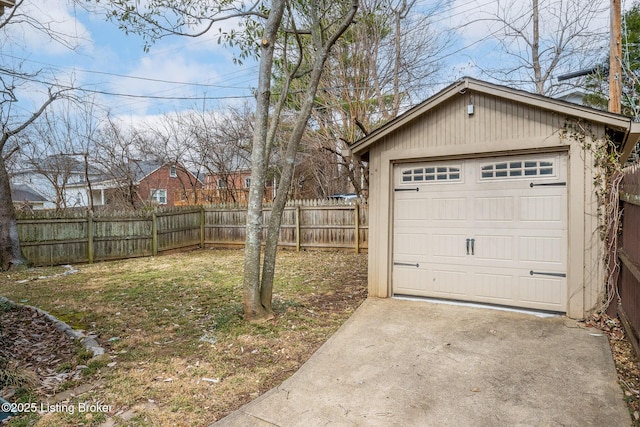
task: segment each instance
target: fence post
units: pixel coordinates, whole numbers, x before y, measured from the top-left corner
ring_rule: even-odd
[[[94,231],[93,212],[88,210],[87,215],[87,256],[89,264],[94,262]]]
[[[155,212],[153,212],[152,215],[152,256],[157,256],[158,252],[158,233],[157,216]]]
[[[201,205],[200,210],[200,247],[201,249],[205,249],[205,217],[206,219],[204,205]]]
[[[295,212],[296,232],[296,251],[300,253],[301,247],[301,232],[300,215],[301,211],[300,210],[300,206],[298,205],[297,204]]]
[[[354,211],[355,227],[355,250],[356,254],[360,253],[360,211],[360,204],[359,200],[356,200]]]

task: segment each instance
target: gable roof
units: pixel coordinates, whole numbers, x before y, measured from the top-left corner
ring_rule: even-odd
[[[190,175],[198,181],[202,183],[202,181],[198,174],[187,169],[184,165],[179,162],[175,161],[149,160],[147,161],[131,161],[129,164],[129,168],[135,184],[140,184],[145,179],[155,172],[167,166],[169,167],[176,166],[177,169]]]
[[[623,115],[607,112],[561,100],[474,79],[466,76],[382,126],[376,129],[366,136],[357,141],[350,147],[353,153],[358,155],[366,153],[380,139],[419,117],[424,113],[454,97],[469,90],[476,92],[508,99],[530,106],[552,111],[593,122],[600,123],[623,134],[620,144],[621,161],[625,162],[640,138],[640,123],[633,122],[631,118]]]
[[[25,184],[16,184],[11,186],[11,194],[13,202],[44,202],[48,200],[31,187]]]

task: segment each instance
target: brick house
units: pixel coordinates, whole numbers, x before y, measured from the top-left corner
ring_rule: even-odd
[[[251,171],[248,169],[241,169],[237,170],[215,173],[210,173],[205,176],[203,186],[192,190],[188,190],[181,194],[182,197],[175,201],[177,205],[213,204],[222,203],[237,203],[242,204],[247,203],[248,199],[249,190],[251,183]],[[275,185],[274,178],[266,181],[264,200],[266,202],[271,202],[275,196]]]
[[[89,206],[89,192],[93,206],[119,206],[126,207],[146,205],[175,206],[189,204],[187,194],[203,189],[203,183],[198,177],[177,162],[143,161],[132,160],[117,171],[113,171],[102,178],[91,182],[90,186],[85,182],[67,186],[67,192],[75,196],[78,201],[75,206]]]
[[[144,203],[158,204],[164,206],[175,206],[180,203],[175,202],[185,200],[185,195],[190,191],[202,189],[203,185],[201,181],[192,173],[179,163],[175,162],[167,162],[157,167],[138,179],[137,186],[137,191],[139,199]]]

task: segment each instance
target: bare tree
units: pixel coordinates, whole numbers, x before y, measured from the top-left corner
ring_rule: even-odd
[[[108,192],[108,203],[115,209],[137,209],[143,202],[138,193],[137,182],[141,169],[140,163],[142,154],[139,148],[150,145],[145,140],[143,135],[137,129],[126,129],[115,121],[112,117],[108,116],[96,136],[94,160],[105,172],[102,184]]]
[[[192,153],[191,158],[199,163],[201,169],[207,176],[205,197],[212,202],[246,202],[246,186],[242,178],[250,168],[251,141],[253,129],[253,110],[247,103],[239,106],[231,106],[222,111],[193,111],[188,117],[188,129],[192,144]]]
[[[553,78],[559,74],[580,68],[587,61],[593,61],[594,49],[603,43],[607,34],[606,29],[598,28],[596,19],[606,16],[607,3],[584,0],[551,0],[540,5],[538,0],[527,2],[500,1],[495,3],[494,10],[480,12],[481,19],[471,20],[469,24],[488,23],[490,33],[505,56],[496,66],[485,66],[478,62],[476,64],[484,74],[498,81],[525,88],[529,87],[534,89],[536,93],[551,96],[563,88]]]
[[[135,131],[139,136],[135,141],[138,146],[137,150],[142,158],[155,161],[157,166],[169,165],[176,174],[172,177],[179,185],[181,195],[174,195],[193,204],[198,204],[198,189],[202,188],[199,178],[202,173],[202,165],[198,158],[194,156],[195,149],[190,127],[190,113],[174,113],[160,116],[154,121],[153,125],[149,124],[137,127]],[[168,183],[154,183],[154,188],[160,188]]]
[[[252,171],[247,214],[244,281],[244,311],[246,319],[260,321],[273,317],[271,303],[275,255],[282,214],[293,174],[296,154],[313,107],[319,81],[331,48],[353,21],[358,5],[358,0],[294,2],[279,0],[247,4],[230,0],[208,1],[184,1],[168,2],[161,0],[152,0],[144,3],[122,0],[110,2],[115,14],[129,30],[138,32],[153,40],[172,34],[195,36],[205,34],[217,23],[223,20],[238,19],[242,21],[242,30],[220,31],[225,41],[242,47],[240,57],[259,54],[259,71],[256,92],[256,109],[251,158]],[[262,207],[268,162],[280,119],[281,109],[288,97],[291,81],[296,79],[303,79],[305,83],[299,95],[301,102],[282,159],[283,167],[278,187],[286,191],[278,191],[267,232],[265,257],[261,269],[262,223]],[[278,61],[285,63],[286,74],[276,105],[272,105],[272,75],[276,49],[279,53]]]
[[[369,131],[394,118],[404,109],[425,97],[426,93],[437,80],[442,63],[438,59],[451,43],[450,33],[436,31],[431,24],[432,17],[430,12],[418,10],[415,0],[363,0],[356,21],[348,30],[332,51],[327,63],[328,72],[323,74],[316,99],[317,105],[312,114],[312,124],[305,136],[306,151],[316,160],[300,166],[301,173],[306,173],[305,182],[312,181],[317,190],[316,197],[326,197],[336,192],[345,192],[348,182],[358,194],[367,186],[367,173],[361,173],[364,165],[346,155],[346,149]]]
[[[97,123],[94,116],[95,104],[86,100],[79,103],[67,98],[67,102],[59,102],[54,106],[46,111],[19,137],[20,147],[19,153],[22,160],[23,167],[29,175],[36,175],[48,184],[44,187],[45,197],[55,201],[56,209],[62,209],[85,204],[80,200],[70,201],[66,190],[68,185],[82,183],[91,184],[91,179],[99,172],[89,164],[89,153],[93,151],[93,138],[97,128]]]
[[[46,109],[51,103],[61,96],[59,92],[51,93],[48,98],[42,103],[39,109],[34,112],[28,117],[19,123],[12,125],[8,122],[9,117],[4,117],[5,120],[0,124],[0,269],[5,270],[25,264],[26,260],[21,252],[16,219],[11,193],[9,177],[6,166],[6,160],[17,150],[17,146],[11,147],[11,140],[31,125]]]
[[[77,37],[59,32],[52,21],[38,20],[28,12],[27,3],[23,0],[18,0],[13,8],[5,9],[0,18],[0,269],[5,270],[26,263],[21,252],[6,163],[18,149],[16,137],[30,126],[44,113],[48,106],[68,93],[68,89],[60,88],[51,80],[47,81],[47,73],[42,70],[26,70],[23,61],[12,56],[2,55],[5,49],[23,44],[20,36],[26,32],[35,31],[71,49],[78,45]]]

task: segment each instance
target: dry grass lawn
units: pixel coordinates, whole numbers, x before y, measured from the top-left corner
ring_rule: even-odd
[[[350,316],[366,296],[366,255],[343,252],[281,252],[278,261],[274,294],[275,320],[262,324],[249,324],[242,320],[242,251],[206,250],[180,254],[77,266],[79,271],[72,275],[48,277],[65,270],[61,267],[31,269],[0,276],[0,294],[16,302],[35,306],[47,311],[76,328],[97,334],[97,341],[109,352],[83,380],[93,388],[69,401],[72,406],[84,402],[108,405],[110,412],[50,413],[20,417],[12,421],[12,425],[41,425],[46,426],[101,425],[108,420],[110,425],[135,426],[207,426],[286,379]],[[44,398],[32,393],[26,398],[32,401]]]

